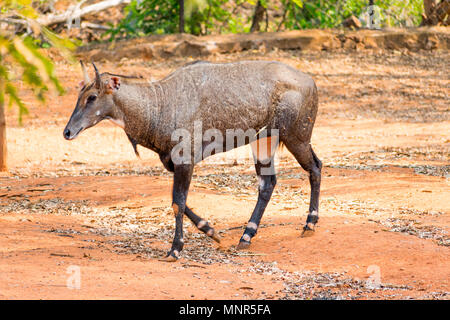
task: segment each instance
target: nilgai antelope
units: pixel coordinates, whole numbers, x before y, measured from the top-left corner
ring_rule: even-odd
[[[311,77],[285,64],[271,61],[245,61],[229,63],[213,63],[198,61],[184,66],[159,81],[149,82],[132,80],[128,77],[105,72],[100,74],[94,63],[95,79],[91,82],[82,62],[84,81],[73,113],[63,133],[65,139],[72,140],[85,130],[105,119],[109,119],[123,128],[133,146],[135,153],[137,144],[150,149],[158,154],[165,168],[174,174],[173,181],[172,206],[176,222],[175,233],[170,252],[161,260],[176,261],[183,247],[183,216],[185,215],[205,234],[219,243],[220,238],[213,228],[186,205],[186,201],[194,165],[208,156],[247,144],[251,144],[257,174],[259,179],[258,198],[255,208],[236,249],[246,249],[255,235],[264,212],[276,184],[276,178],[273,162],[276,146],[281,142],[292,153],[303,169],[308,172],[311,190],[309,211],[302,236],[311,236],[318,220],[318,211],[322,164],[311,147],[310,141],[318,107],[318,95],[315,83]],[[196,131],[200,127],[200,137]]]

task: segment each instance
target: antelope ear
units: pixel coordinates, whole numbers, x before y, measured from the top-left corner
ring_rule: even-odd
[[[113,91],[114,90],[118,90],[120,87],[120,79],[117,77],[111,77],[110,81],[108,81],[108,88]]]

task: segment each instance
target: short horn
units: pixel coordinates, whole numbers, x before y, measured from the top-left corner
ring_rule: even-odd
[[[80,62],[83,74],[83,77],[85,85],[87,85],[90,81],[90,79],[88,73],[84,64],[82,60],[80,60]]]
[[[95,70],[95,78],[96,86],[99,87],[100,87],[101,83],[101,79],[100,74],[95,64],[94,63],[93,61],[92,64]]]

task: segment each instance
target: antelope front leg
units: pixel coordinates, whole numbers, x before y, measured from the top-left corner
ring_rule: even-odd
[[[187,206],[186,205],[185,213],[186,215],[198,229],[204,233],[218,243],[221,241],[220,237],[213,227],[211,227],[207,221],[198,216]]]
[[[186,200],[191,179],[193,170],[193,165],[188,165],[183,164],[181,165],[176,165],[174,169],[173,196],[172,206],[174,213],[176,222],[174,240],[173,240],[171,249],[168,253],[166,257],[162,259],[163,261],[172,262],[177,260],[182,249],[184,244],[183,237],[183,218],[186,206]]]

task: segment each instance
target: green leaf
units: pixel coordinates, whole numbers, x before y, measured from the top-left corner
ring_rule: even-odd
[[[5,85],[5,92],[10,98],[9,104],[10,108],[13,103],[14,103],[18,105],[19,109],[19,115],[18,119],[20,124],[22,124],[23,115],[28,114],[29,112],[18,95],[17,92],[16,88],[9,82],[8,81]]]
[[[298,7],[303,8],[303,1],[301,0],[291,0],[292,2],[298,6]]]

